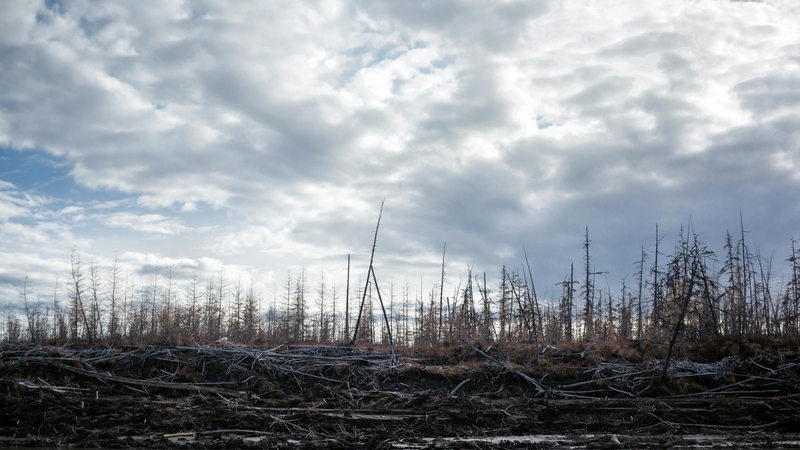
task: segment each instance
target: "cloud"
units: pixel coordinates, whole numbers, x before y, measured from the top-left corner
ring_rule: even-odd
[[[7,182],[0,180],[0,221],[4,222],[14,217],[25,215],[29,212],[30,208],[38,203],[36,200],[17,191],[12,183]]]
[[[751,79],[741,83],[734,87],[734,91],[739,98],[743,106],[754,113],[759,118],[776,114],[794,112],[800,105],[800,77],[777,74],[772,74],[768,76]]]
[[[791,203],[798,193],[798,124],[800,65],[796,35],[797,6],[790,2],[674,2],[655,6],[632,2],[598,5],[575,2],[481,2],[453,0],[428,3],[379,2],[200,3],[170,2],[122,4],[12,2],[0,22],[0,144],[23,153],[48,152],[65,165],[52,169],[69,181],[43,194],[36,186],[0,180],[0,234],[65,254],[77,241],[84,252],[129,251],[131,263],[155,267],[173,259],[180,273],[235,267],[272,279],[286,267],[340,267],[342,254],[368,254],[379,204],[387,199],[379,245],[382,261],[403,273],[436,269],[445,240],[454,265],[478,264],[493,272],[504,262],[517,263],[524,243],[543,278],[559,280],[572,261],[580,259],[584,226],[589,225],[600,261],[623,277],[659,223],[675,232],[691,216],[711,234],[738,222],[740,208],[768,245],[777,247],[797,233],[798,210]],[[15,162],[16,167],[35,177],[35,171]]]
[[[172,235],[186,231],[188,229],[176,220],[157,214],[145,214],[141,215],[128,213],[117,213],[107,217],[106,222],[109,226],[116,227],[127,228],[142,233],[149,234]]]
[[[40,252],[18,251],[3,251],[2,253],[3,258],[8,258],[14,261],[13,267],[6,264],[0,265],[0,301],[4,302],[15,303],[20,299],[19,294],[23,280],[28,277],[29,287],[34,289],[31,300],[45,299],[52,303],[54,292],[59,298],[61,289],[64,285],[64,279],[62,275],[68,273],[69,267],[69,254],[63,255],[67,258],[56,258]]]

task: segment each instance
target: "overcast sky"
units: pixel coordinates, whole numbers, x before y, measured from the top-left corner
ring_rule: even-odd
[[[19,282],[28,275],[38,297],[51,298],[56,284],[65,285],[72,249],[106,269],[115,256],[132,284],[149,283],[154,269],[172,267],[176,278],[219,274],[254,285],[269,300],[288,274],[304,269],[311,286],[323,276],[342,293],[348,252],[353,254],[353,279],[365,276],[379,207],[386,199],[376,255],[376,273],[384,291],[409,281],[412,291],[437,279],[443,244],[447,245],[447,281],[452,291],[470,267],[495,281],[502,265],[521,268],[526,247],[540,293],[558,295],[571,262],[581,265],[584,228],[589,226],[594,270],[605,271],[609,286],[631,277],[643,246],[651,260],[656,223],[660,228],[666,255],[689,219],[705,244],[721,253],[726,230],[738,232],[741,211],[748,239],[767,257],[774,255],[776,277],[784,270],[793,238],[800,238],[800,5],[795,0],[547,1],[136,1],[130,2],[5,0],[0,17],[0,303],[18,302]]]

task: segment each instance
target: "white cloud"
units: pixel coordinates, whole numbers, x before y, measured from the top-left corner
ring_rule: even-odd
[[[13,184],[0,180],[0,221],[5,222],[11,218],[28,214],[30,208],[36,201],[19,193]]]
[[[109,226],[123,228],[128,228],[140,233],[162,235],[174,235],[185,231],[188,229],[177,220],[169,218],[158,214],[146,214],[116,213],[106,217],[105,221]]]
[[[124,201],[56,201],[44,205],[36,194],[17,191],[0,179],[0,221],[7,222],[4,236],[23,236],[44,246],[60,245],[53,238],[61,232],[72,241],[135,246],[132,252],[157,259],[219,257],[219,262],[281,274],[283,266],[321,266],[345,252],[362,252],[369,244],[379,203],[387,198],[383,257],[400,267],[435,264],[445,239],[455,261],[476,261],[492,271],[525,241],[559,274],[579,255],[583,227],[588,224],[611,249],[633,242],[629,254],[608,255],[624,271],[657,222],[676,227],[690,216],[708,216],[709,233],[719,232],[744,209],[779,244],[797,233],[798,210],[783,211],[781,221],[760,219],[770,196],[788,201],[798,194],[796,118],[800,110],[797,5],[789,0],[751,3],[719,1],[591,4],[575,1],[486,3],[470,1],[352,3],[348,2],[227,3],[175,2],[107,4],[77,1],[50,6],[12,1],[0,23],[0,141],[19,150],[40,149],[64,157],[74,181],[91,193],[116,192]],[[135,238],[135,233],[170,239],[169,250]],[[21,221],[22,217],[58,224],[59,232]]]

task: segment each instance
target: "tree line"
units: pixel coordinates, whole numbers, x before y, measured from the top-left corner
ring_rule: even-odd
[[[70,271],[61,287],[54,289],[51,301],[35,296],[26,277],[20,282],[18,307],[7,304],[0,337],[7,342],[60,343],[76,342],[130,344],[207,342],[223,338],[246,344],[287,343],[392,343],[401,346],[429,346],[455,342],[511,342],[552,343],[581,340],[589,341],[660,339],[665,340],[715,338],[723,336],[800,336],[800,252],[794,239],[784,262],[788,264],[789,279],[776,288],[772,262],[746,241],[743,225],[735,235],[727,231],[723,251],[718,254],[708,248],[689,225],[667,250],[656,226],[653,254],[642,249],[632,284],[624,280],[618,292],[597,287],[597,276],[602,274],[593,264],[588,226],[583,241],[583,260],[577,269],[573,263],[559,284],[561,294],[544,300],[537,293],[527,253],[521,267],[500,267],[495,286],[489,286],[486,273],[470,268],[453,289],[445,286],[446,255],[443,250],[440,281],[425,292],[420,286],[412,290],[408,283],[379,290],[372,265],[365,281],[350,282],[349,255],[347,285],[343,288],[327,283],[324,275],[315,284],[307,280],[304,271],[289,274],[269,301],[251,287],[227,279],[222,273],[202,278],[197,275],[179,285],[170,267],[156,269],[150,282],[134,286],[121,275],[117,262],[104,274],[93,261],[85,264],[77,250],[71,253]]]

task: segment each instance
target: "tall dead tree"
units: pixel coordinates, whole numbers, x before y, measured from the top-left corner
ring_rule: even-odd
[[[115,256],[113,263],[111,275],[109,296],[110,304],[109,331],[109,336],[112,340],[117,339],[119,333],[120,319],[119,321],[118,288],[118,281],[119,275],[118,262],[118,258]]]
[[[791,239],[791,256],[786,260],[792,264],[791,273],[791,278],[788,284],[782,301],[783,311],[784,333],[791,336],[796,336],[798,333],[798,319],[800,312],[800,253],[797,248],[795,239]]]
[[[740,273],[741,295],[741,300],[738,306],[738,314],[740,315],[739,324],[739,331],[741,335],[751,331],[752,313],[752,302],[756,298],[752,295],[752,291],[748,293],[751,286],[751,282],[752,264],[750,252],[745,242],[745,232],[742,213],[740,209],[740,239],[738,251],[740,255],[741,267]]]
[[[519,275],[515,269],[512,273],[507,273],[508,278],[508,283],[511,289],[511,294],[516,301],[518,309],[519,318],[527,335],[528,342],[534,342],[534,332],[529,315],[528,307],[522,303],[523,289],[527,290],[527,286],[521,281]]]
[[[569,278],[561,283],[563,289],[562,298],[559,310],[560,320],[562,330],[562,334],[565,340],[569,342],[573,341],[573,319],[574,297],[574,285],[579,282],[574,280],[574,264],[571,262]]]
[[[617,335],[617,338],[625,340],[630,339],[631,335],[632,320],[631,319],[632,299],[628,292],[625,280],[623,278],[620,296],[620,300],[618,309],[619,323]]]
[[[29,277],[26,275],[22,281],[19,292],[20,297],[22,297],[26,316],[28,324],[28,330],[31,342],[37,342],[37,332],[35,324],[35,318],[33,309],[28,298],[33,292],[29,285]]]
[[[499,291],[499,328],[500,326],[499,340],[504,341],[507,339],[511,332],[510,318],[513,304],[510,295],[506,266],[504,264],[501,269],[501,273]]]
[[[656,331],[660,329],[661,313],[661,286],[659,268],[658,262],[660,238],[659,233],[658,224],[656,224],[654,259],[652,271],[653,276],[652,287],[652,300],[651,323]]]
[[[762,332],[768,335],[774,334],[773,323],[771,313],[773,306],[773,302],[770,287],[772,256],[768,259],[762,258],[760,253],[757,258],[759,266],[759,277],[761,281],[761,285],[763,290],[763,295],[762,310],[760,315],[762,322]]]
[[[488,292],[486,280],[486,272],[483,272],[483,284],[478,283],[482,301],[482,310],[481,319],[482,317],[480,328],[479,335],[484,342],[491,342],[496,338],[496,334],[494,326],[494,319],[491,307],[491,302],[488,296]],[[476,274],[476,282],[478,282]]]
[[[85,338],[92,342],[94,337],[91,332],[84,307],[85,281],[83,273],[81,268],[80,257],[76,250],[71,253],[71,277],[69,283],[71,304],[69,317],[71,332],[71,339],[79,339],[79,328],[82,323],[86,334]]]
[[[531,305],[532,312],[535,316],[532,321],[533,321],[535,327],[534,334],[534,341],[536,342],[539,334],[543,334],[543,329],[542,316],[533,278],[530,262],[525,248],[523,245],[523,252],[527,270],[526,285],[529,286],[527,293],[528,300]]]
[[[350,252],[347,255],[347,268],[345,296],[344,331],[345,336],[349,337],[350,333],[350,274]]]
[[[394,345],[391,331],[391,327],[378,286],[373,264],[375,251],[377,242],[377,237],[383,210],[384,202],[382,201],[374,235],[373,243],[367,277],[366,283],[363,292],[351,345],[355,345],[357,343],[359,328],[367,295],[371,281],[374,284],[382,311],[386,326],[389,344],[392,354],[394,360]]]
[[[585,251],[584,264],[585,262],[585,280],[583,288],[584,306],[584,336],[590,340],[594,338],[594,296],[593,273],[591,269],[590,258],[590,243],[588,226],[585,227],[585,237],[583,246]]]
[[[642,300],[644,283],[643,277],[646,254],[642,246],[640,260],[637,266],[638,289],[637,290],[637,328],[636,339],[641,340],[643,336],[643,304]]]
[[[437,341],[441,340],[442,335],[443,317],[443,291],[445,275],[445,263],[446,245],[445,241],[443,248],[441,270],[441,278],[439,292],[439,301],[438,305],[439,313],[438,318],[437,337]],[[448,312],[449,310],[449,304],[448,306]]]
[[[664,361],[663,370],[661,376],[662,380],[666,380],[673,349],[680,332],[691,301],[694,295],[694,291],[699,268],[702,263],[701,258],[701,254],[696,235],[693,236],[693,245],[690,245],[688,233],[686,239],[682,238],[678,254],[675,260],[676,275],[677,296],[674,300],[678,302],[679,308],[677,320],[673,326],[666,357]]]

